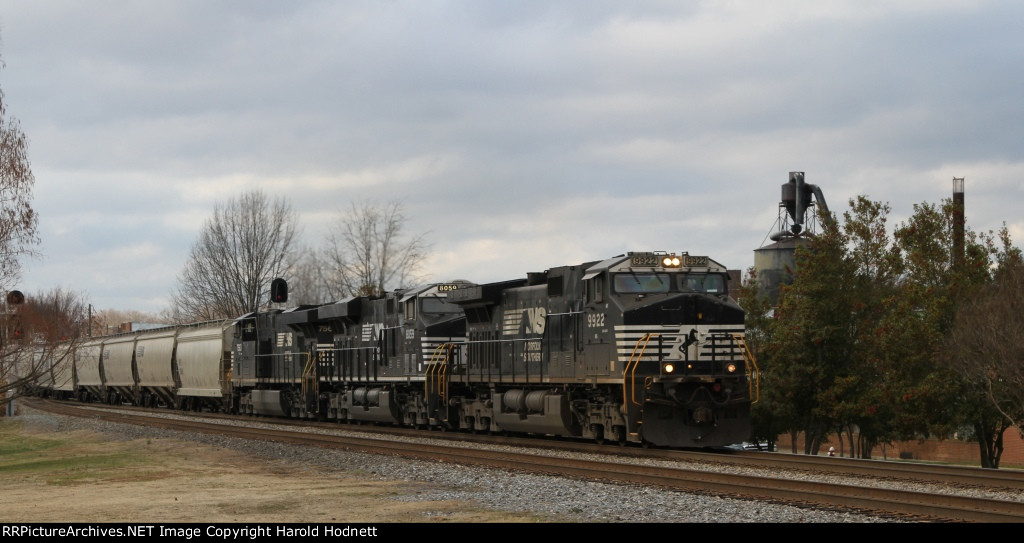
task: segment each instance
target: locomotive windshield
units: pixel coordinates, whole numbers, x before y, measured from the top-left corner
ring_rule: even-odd
[[[668,273],[630,273],[628,274],[616,274],[614,277],[614,290],[618,293],[661,293],[668,292],[672,283]]]
[[[423,314],[436,314],[459,313],[461,312],[461,308],[457,305],[447,302],[446,299],[435,296],[420,298],[421,306],[421,310]]]
[[[722,276],[718,274],[685,274],[680,276],[680,289],[685,292],[698,292],[716,294],[726,294],[726,289],[725,282]]]
[[[674,292],[692,292],[714,294],[726,294],[726,288],[725,278],[720,274],[709,274],[705,273],[695,274],[641,273],[621,273],[614,276],[613,284],[615,293],[629,293],[644,294]]]
[[[407,319],[413,319],[417,318],[417,313],[421,316],[434,318],[445,315],[461,313],[461,308],[454,304],[447,302],[446,298],[440,297],[436,295],[427,295],[409,299],[404,302],[404,317]]]

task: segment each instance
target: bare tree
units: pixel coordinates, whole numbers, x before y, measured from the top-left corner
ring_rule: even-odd
[[[28,154],[28,143],[17,119],[7,116],[4,94],[0,89],[0,286],[11,286],[20,276],[22,257],[36,255],[32,248],[39,243],[37,232],[38,218],[31,204],[33,195],[34,179]],[[0,69],[4,65],[0,61]]]
[[[974,290],[961,306],[943,352],[943,359],[966,380],[977,384],[1002,420],[996,432],[1001,436],[1002,430],[1013,425],[1024,436],[1024,347],[1021,342],[1024,332],[1024,261],[1020,250],[1012,246],[1005,226],[1000,233],[1004,248],[999,256],[992,282]]]
[[[330,244],[324,257],[330,267],[326,274],[329,294],[336,298],[354,295],[376,295],[388,289],[409,286],[409,282],[417,279],[418,266],[429,247],[425,233],[416,234],[407,239],[403,238],[406,221],[401,202],[391,201],[383,206],[372,202],[352,203],[350,213],[344,216],[333,227],[329,238]]]
[[[189,258],[179,279],[178,289],[172,296],[172,311],[174,319],[179,322],[192,322],[235,317],[258,309],[269,302],[270,285],[274,278],[284,275],[292,262],[293,244],[298,232],[297,215],[282,197],[271,201],[262,191],[254,190],[222,204],[216,205],[212,217],[206,221],[199,238],[193,245]]]
[[[32,248],[39,243],[37,232],[38,218],[31,204],[34,179],[28,154],[28,142],[17,119],[8,116],[4,93],[0,89],[0,293],[6,293],[20,277],[22,258],[36,254]],[[23,367],[19,370],[14,362],[21,357],[22,346],[20,342],[11,342],[4,336],[4,343],[0,349],[0,396],[12,392],[20,386],[19,378],[32,378],[32,367]],[[17,324],[13,311],[5,306],[3,316],[4,330],[9,329],[8,324]],[[0,70],[5,65],[0,60]]]
[[[323,252],[313,247],[302,247],[298,252],[296,263],[292,268],[288,278],[289,302],[297,305],[308,304],[318,304],[328,302],[335,298],[328,287],[329,283],[326,278],[327,267],[324,261]]]
[[[6,306],[1,334],[3,341],[0,351],[0,371],[6,382],[4,393],[8,401],[22,394],[50,390],[71,383],[71,359],[75,346],[86,334],[86,304],[79,294],[58,288],[50,291],[27,297],[24,303]]]

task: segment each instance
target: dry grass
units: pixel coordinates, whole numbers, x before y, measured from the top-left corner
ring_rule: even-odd
[[[105,522],[284,523],[289,522],[358,523],[456,522],[460,523],[535,522],[539,519],[526,515],[489,511],[470,503],[397,499],[427,490],[426,483],[370,480],[340,469],[328,475],[285,462],[256,459],[244,453],[164,438],[114,442],[89,432],[52,433],[24,426],[16,419],[0,419],[0,475],[4,482],[0,498],[0,522]]]

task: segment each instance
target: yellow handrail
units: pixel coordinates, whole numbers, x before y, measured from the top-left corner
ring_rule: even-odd
[[[311,349],[309,352],[301,353],[297,353],[301,356],[305,356],[306,360],[303,366],[302,385],[302,390],[303,398],[305,399],[308,393],[309,379],[310,376],[315,370],[314,356],[313,358]],[[313,392],[318,395],[318,379],[313,379]]]
[[[447,397],[447,387],[442,386],[444,380],[442,379],[443,373],[447,369],[451,344],[443,343],[436,347],[427,366],[425,374],[424,391],[428,397],[431,391],[432,373],[437,379],[436,391],[439,397],[443,399]]]
[[[651,339],[659,334],[652,334],[648,333],[638,340],[634,347],[629,360],[623,371],[623,405],[630,403],[637,405],[642,405],[635,400],[635,371]]]
[[[731,334],[734,341],[739,345],[741,354],[744,358],[748,380],[748,386],[749,394],[754,397],[752,404],[759,402],[759,369],[757,366],[755,358],[746,343],[743,335],[736,333]]]

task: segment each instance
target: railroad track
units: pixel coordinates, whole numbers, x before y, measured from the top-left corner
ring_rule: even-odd
[[[188,432],[197,432],[299,445],[332,448],[372,454],[385,454],[426,461],[435,461],[623,484],[651,486],[686,492],[759,500],[816,508],[832,508],[913,520],[944,522],[976,522],[997,523],[1024,522],[1024,502],[854,484],[840,484],[786,477],[730,473],[687,467],[702,462],[754,464],[771,469],[857,473],[862,476],[937,481],[967,486],[1019,489],[1017,472],[983,473],[929,466],[898,471],[907,465],[883,466],[876,462],[867,467],[852,467],[839,462],[821,467],[821,458],[809,462],[786,455],[727,455],[681,451],[618,448],[587,443],[531,443],[531,449],[495,450],[463,443],[487,436],[461,436],[454,443],[397,440],[376,432],[311,433],[310,428],[285,425],[268,419],[247,419],[248,426],[234,420],[166,414],[140,414],[119,409],[35,401],[31,407],[59,414]],[[602,452],[567,459],[565,449],[577,452]],[[652,463],[626,462],[617,456],[642,457]],[[414,434],[421,439],[438,435],[422,433]]]

